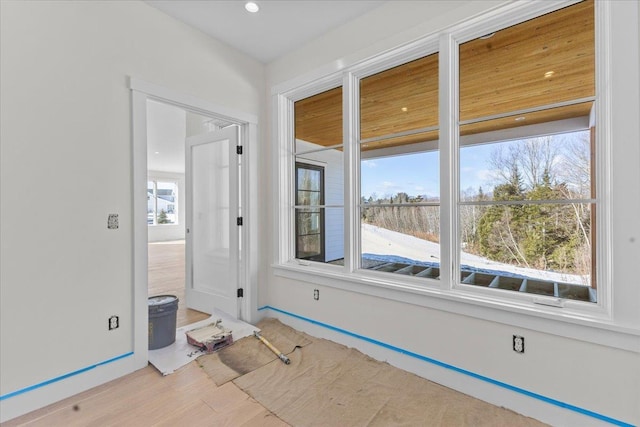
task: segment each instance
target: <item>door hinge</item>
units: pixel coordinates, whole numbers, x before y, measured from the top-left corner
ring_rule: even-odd
[[[237,291],[237,296],[238,298],[242,298],[243,296],[243,288],[238,288]]]
[[[242,226],[243,224],[243,217],[237,217],[237,224],[238,226]]]
[[[236,146],[236,152],[238,155],[242,155],[243,153],[243,147],[241,146]]]

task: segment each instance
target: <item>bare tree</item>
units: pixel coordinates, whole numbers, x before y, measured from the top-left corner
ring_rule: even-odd
[[[562,182],[566,183],[567,190],[579,197],[590,197],[591,189],[591,154],[590,137],[588,132],[581,132],[567,135],[562,138],[562,143],[563,151],[558,166],[558,177]]]
[[[512,171],[515,165],[520,170],[523,176],[525,187],[531,189],[541,184],[547,175],[549,180],[554,181],[557,174],[559,152],[558,147],[554,144],[551,136],[543,136],[520,141],[510,144],[506,149],[503,147],[497,147],[493,152],[490,159],[490,165],[498,174],[500,181],[508,183],[512,176]]]

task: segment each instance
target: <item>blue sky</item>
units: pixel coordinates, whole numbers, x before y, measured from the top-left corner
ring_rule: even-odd
[[[366,160],[362,162],[361,173],[362,178],[361,185],[362,195],[366,198],[375,194],[379,198],[404,192],[411,196],[424,195],[435,197],[439,197],[439,157],[438,152],[426,152]],[[489,160],[491,152],[496,148],[496,144],[488,144],[462,148],[460,161],[461,187],[463,191],[470,187],[475,191],[481,186],[485,192],[492,187],[493,174],[489,168]]]
[[[362,195],[366,198],[375,194],[374,198],[381,198],[403,192],[410,196],[425,195],[429,197],[439,197],[439,158],[438,151],[432,151],[388,157],[377,158],[363,161],[361,169],[361,183]],[[491,155],[497,150],[508,150],[509,146],[521,144],[523,140],[507,140],[507,141],[461,146],[460,155],[460,186],[462,193],[468,192],[476,194],[480,185],[485,193],[491,192],[496,182],[497,173],[491,168]],[[582,142],[582,149],[586,150],[585,155],[588,159],[589,141],[589,131],[577,131],[575,132],[551,135],[551,140],[557,150],[556,160],[560,161],[564,156],[563,149],[571,150],[571,142]]]

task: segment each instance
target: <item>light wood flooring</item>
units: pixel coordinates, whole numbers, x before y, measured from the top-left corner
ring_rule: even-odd
[[[185,243],[182,239],[181,241],[162,242],[150,243],[148,246],[148,288],[149,296],[162,295],[175,295],[179,298],[177,317],[177,327],[183,326],[189,324],[208,318],[208,314],[186,308],[185,287]]]
[[[163,377],[154,367],[150,366],[121,378],[102,385],[59,402],[2,424],[8,426],[50,427],[61,426],[141,426],[238,426],[275,427],[287,425],[231,382],[218,387],[194,360],[171,375]]]
[[[268,401],[257,401],[242,390],[232,381],[218,387],[196,360],[169,375],[164,377],[151,365],[128,375],[4,423],[1,426],[65,426],[221,426],[276,427],[288,425],[264,406]],[[176,295],[184,302],[184,242],[149,244],[149,295],[168,294]],[[496,419],[491,410],[473,419],[473,422],[460,424],[425,420],[423,425],[447,426],[456,425],[473,426],[477,425],[494,426]],[[206,314],[186,309],[185,304],[179,304],[178,325],[183,325],[208,317]],[[513,412],[514,420],[499,425],[521,425],[522,417]],[[300,425],[325,425],[324,416]],[[327,391],[317,390],[317,399],[327,399]],[[336,402],[323,402],[324,406],[329,407]],[[306,372],[296,375],[306,376]]]
[[[4,426],[174,426],[257,426],[274,427],[287,425],[231,382],[218,387],[194,361],[165,378],[152,365],[131,374],[17,418],[1,425]],[[177,327],[182,326],[208,318],[208,314],[186,308],[184,288],[185,278],[185,241],[149,243],[149,296],[168,294],[177,296],[180,300],[177,315]]]

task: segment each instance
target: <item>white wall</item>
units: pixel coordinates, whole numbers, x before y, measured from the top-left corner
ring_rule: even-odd
[[[640,424],[640,290],[636,271],[640,253],[640,128],[639,72],[638,2],[611,1],[613,37],[611,55],[613,73],[611,91],[612,143],[612,190],[601,196],[611,199],[613,218],[611,258],[614,320],[596,325],[569,319],[565,322],[531,316],[513,311],[496,311],[490,320],[483,318],[486,312],[470,304],[458,305],[446,300],[412,294],[401,297],[385,290],[341,280],[335,276],[325,279],[285,269],[271,268],[268,286],[268,306],[262,312],[313,334],[324,336],[361,349],[378,358],[480,398],[557,425],[601,425],[605,422],[598,416],[609,417],[620,423]],[[452,2],[390,2],[355,21],[339,28],[267,66],[267,88],[287,90],[312,81],[353,63],[489,10],[504,2],[471,0]],[[269,146],[272,158],[271,187],[265,187],[265,194],[278,194],[275,169],[277,141],[273,140]],[[527,346],[525,356],[511,350],[512,334],[525,335]],[[262,250],[277,253],[278,243],[274,230]],[[413,353],[408,355],[348,334],[355,334]],[[320,301],[313,301],[313,288],[320,289]],[[276,225],[277,209],[273,209],[269,219]],[[344,333],[313,323],[318,322],[341,329]],[[515,391],[494,382],[506,384],[521,390]],[[573,405],[573,409],[561,408],[562,404]]]
[[[259,115],[264,101],[264,66],[169,17],[140,1],[30,2],[3,0],[0,4],[1,179],[0,368],[0,414],[2,421],[133,370],[130,354],[133,341],[132,318],[132,178],[131,95],[128,86],[129,75],[239,111]],[[8,394],[74,372],[73,377],[14,396]],[[107,230],[107,216],[112,213],[119,213],[119,230]],[[120,329],[107,331],[107,318],[112,315],[120,316]],[[41,189],[58,183],[64,191],[52,193]],[[44,213],[41,205],[57,206]]]

